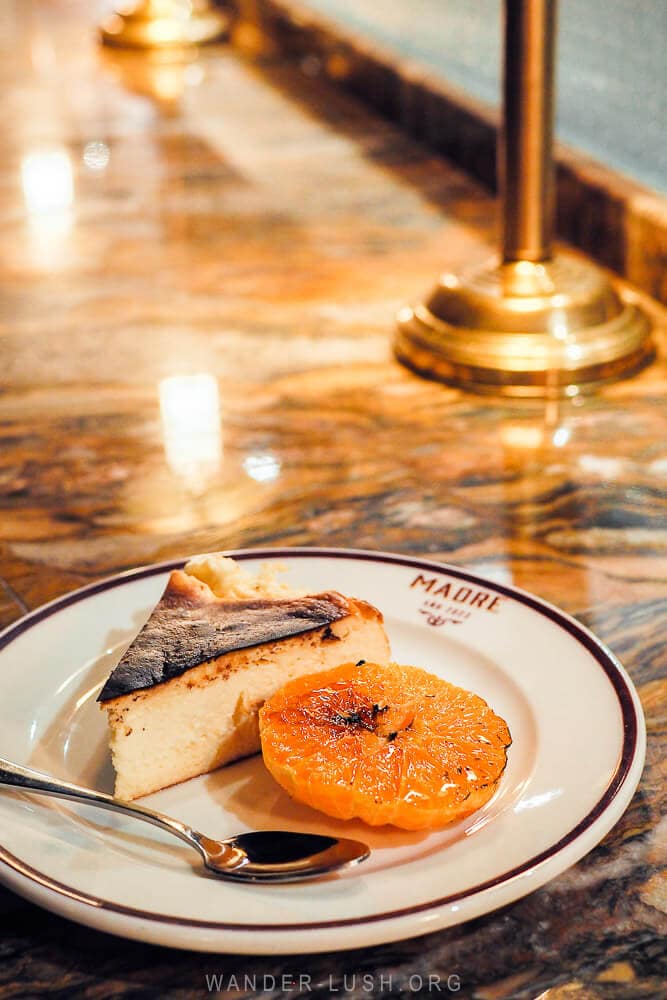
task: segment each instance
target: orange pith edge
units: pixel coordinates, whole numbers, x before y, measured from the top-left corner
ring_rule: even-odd
[[[511,736],[506,723],[478,696],[414,666],[383,665],[362,662],[295,679],[270,698],[260,711],[260,733],[264,762],[275,779],[295,799],[338,819],[359,818],[371,825],[391,824],[409,831],[437,827],[468,817],[491,798],[505,767]]]

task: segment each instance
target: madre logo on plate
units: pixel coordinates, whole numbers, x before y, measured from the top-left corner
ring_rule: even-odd
[[[481,611],[496,614],[500,611],[502,600],[499,596],[450,577],[426,576],[420,573],[411,581],[410,588],[425,592],[427,595],[418,612],[425,617],[428,625],[438,627],[449,624],[458,625],[470,618],[473,611]]]

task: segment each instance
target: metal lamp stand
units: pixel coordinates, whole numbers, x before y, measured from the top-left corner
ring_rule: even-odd
[[[632,374],[652,357],[648,320],[626,291],[616,291],[600,268],[574,254],[553,251],[554,195],[553,125],[554,113],[554,61],[556,30],[556,0],[505,0],[505,38],[503,124],[499,144],[499,178],[502,197],[502,244],[500,257],[482,268],[459,276],[445,274],[422,303],[399,311],[395,351],[401,361],[426,376],[479,391],[525,396],[569,394]]]

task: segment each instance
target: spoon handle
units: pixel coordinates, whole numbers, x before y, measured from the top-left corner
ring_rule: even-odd
[[[142,806],[135,805],[102,792],[60,780],[42,772],[16,764],[0,757],[0,784],[35,793],[58,797],[99,807],[106,810],[121,813],[149,823],[175,835],[195,848],[205,858],[204,852],[199,842],[200,835],[186,825],[177,820]]]

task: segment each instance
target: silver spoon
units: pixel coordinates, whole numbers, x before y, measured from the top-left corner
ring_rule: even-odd
[[[321,876],[335,870],[357,864],[368,858],[370,851],[367,845],[355,840],[303,833],[280,831],[259,831],[247,833],[217,841],[168,816],[142,806],[135,805],[107,794],[56,779],[46,774],[0,758],[0,784],[36,793],[54,796],[85,803],[124,814],[149,823],[177,836],[198,851],[207,869],[220,878],[256,882],[289,882]]]

